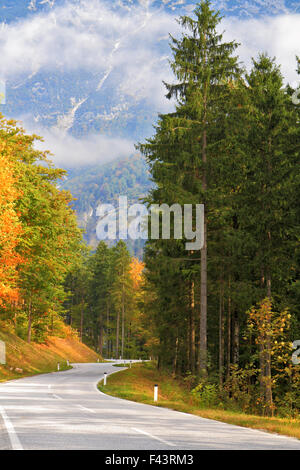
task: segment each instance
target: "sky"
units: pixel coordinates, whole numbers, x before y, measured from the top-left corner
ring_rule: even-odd
[[[57,73],[75,73],[81,70],[96,77],[95,88],[100,94],[109,81],[113,93],[124,97],[124,106],[132,100],[145,102],[159,113],[169,111],[173,105],[165,99],[165,91],[162,81],[173,81],[169,65],[168,33],[178,36],[180,31],[173,12],[151,9],[147,0],[140,1],[138,6],[127,11],[109,8],[108,3],[101,0],[80,0],[75,2],[63,2],[46,13],[37,13],[15,22],[0,25],[0,49],[1,55],[0,78],[14,83],[17,88],[27,78],[42,72],[46,74]],[[299,46],[300,14],[292,13],[281,13],[277,15],[268,15],[267,9],[265,15],[255,18],[242,18],[227,16],[220,25],[220,30],[225,30],[224,39],[236,39],[241,45],[238,50],[241,59],[249,68],[252,56],[256,57],[258,52],[264,52],[277,57],[277,62],[281,64],[285,80],[296,85],[297,81],[295,56],[300,54]],[[44,135],[46,142],[44,146],[48,148],[55,154],[54,161],[59,164],[69,165],[68,156],[72,154],[72,164],[79,166],[82,162],[82,149],[88,147],[89,163],[104,161],[109,152],[114,159],[133,148],[133,141],[116,136],[112,139],[94,134],[85,136],[80,139],[68,134],[79,108],[88,100],[83,90],[81,95],[68,103],[68,108],[58,113],[56,124],[47,129],[40,125],[37,119],[25,114],[14,117],[22,120],[27,129]],[[112,109],[104,118],[113,119],[118,110]],[[187,13],[183,5],[182,13]]]

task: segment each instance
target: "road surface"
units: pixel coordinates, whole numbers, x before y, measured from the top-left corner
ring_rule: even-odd
[[[86,449],[97,450],[177,450],[216,449],[220,450],[233,449],[269,449],[300,450],[300,441],[298,440],[222,423],[170,410],[113,398],[99,392],[96,387],[104,372],[111,373],[119,370],[110,364],[75,364],[72,370],[16,380],[0,385],[0,449],[27,450],[82,450]]]

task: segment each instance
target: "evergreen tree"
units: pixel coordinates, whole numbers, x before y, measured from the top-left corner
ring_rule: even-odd
[[[171,67],[177,79],[177,84],[166,84],[169,98],[175,97],[178,103],[175,113],[161,117],[155,137],[141,148],[150,162],[154,181],[159,184],[159,191],[153,195],[166,202],[170,201],[182,203],[204,203],[206,207],[204,245],[201,251],[200,325],[199,338],[198,369],[199,375],[206,376],[207,372],[207,227],[208,219],[213,210],[212,195],[216,192],[214,178],[221,150],[226,146],[225,137],[225,126],[233,81],[239,79],[240,73],[237,59],[233,54],[238,45],[236,42],[223,42],[222,34],[217,33],[217,27],[221,20],[220,13],[212,10],[210,1],[204,0],[195,8],[194,19],[186,16],[179,18],[179,24],[188,32],[179,39],[171,38],[171,46],[174,58]],[[176,174],[175,181],[171,179]]]

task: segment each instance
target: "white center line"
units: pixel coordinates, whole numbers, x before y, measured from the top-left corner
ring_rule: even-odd
[[[16,433],[12,423],[8,417],[4,408],[0,406],[0,414],[1,414],[8,434],[12,448],[12,450],[23,450],[23,448]]]
[[[169,446],[171,446],[175,447],[176,445],[165,440],[155,436],[145,431],[141,430],[137,428],[130,428],[137,432],[148,436],[152,438],[153,439],[157,440]]]
[[[81,405],[77,405],[78,407],[85,411],[87,411],[91,413],[95,413],[95,411],[87,408]]]

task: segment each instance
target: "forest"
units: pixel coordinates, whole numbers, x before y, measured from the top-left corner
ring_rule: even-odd
[[[184,251],[184,240],[151,240],[146,244],[145,259],[146,295],[144,307],[152,323],[158,343],[157,350],[159,367],[169,367],[174,374],[184,374],[201,397],[207,395],[248,412],[298,414],[300,405],[300,383],[299,366],[292,363],[292,342],[300,338],[299,229],[299,102],[296,90],[287,85],[275,58],[260,52],[246,71],[237,54],[238,42],[225,42],[219,28],[221,18],[208,1],[202,0],[196,9],[193,17],[184,16],[178,19],[183,31],[181,38],[170,37],[173,58],[170,64],[175,77],[174,83],[166,84],[167,98],[176,100],[176,112],[160,115],[154,136],[138,147],[147,160],[155,186],[147,199],[148,203],[205,204],[204,243],[201,254]],[[300,75],[300,59],[295,57],[295,68]]]
[[[145,244],[143,261],[133,257],[124,240],[110,245],[101,240],[96,249],[88,247],[78,226],[72,194],[59,187],[66,173],[51,164],[48,153],[35,150],[36,136],[30,136],[15,122],[1,117],[0,126],[0,318],[2,327],[10,328],[27,341],[44,342],[49,334],[59,334],[62,321],[76,329],[81,340],[108,358],[155,358],[158,368],[183,379],[191,391],[212,406],[220,404],[226,408],[252,413],[297,417],[300,411],[300,366],[292,362],[293,342],[300,339],[300,258],[299,239],[300,205],[299,136],[300,108],[296,90],[286,83],[276,59],[259,52],[247,71],[237,55],[238,42],[225,42],[220,31],[221,16],[207,0],[201,0],[192,16],[182,16],[178,21],[182,30],[181,38],[170,37],[174,83],[165,83],[167,98],[177,102],[174,112],[160,115],[154,129],[154,135],[137,145],[137,149],[146,160],[151,178],[147,195],[141,194],[145,204],[205,204],[204,245],[201,251],[185,251],[186,239],[149,239]],[[136,189],[127,169],[125,176],[117,175],[112,184],[130,185],[131,194]],[[109,184],[109,170],[104,170],[101,188],[114,200]],[[295,68],[300,76],[300,59],[295,57]]]
[[[50,331],[54,332],[60,323],[66,292],[64,288],[64,279],[82,252],[82,233],[78,227],[75,214],[69,205],[72,199],[70,193],[58,190],[56,182],[64,176],[65,172],[55,168],[48,159],[48,152],[41,152],[35,149],[36,136],[30,136],[14,121],[0,117],[0,273],[0,297],[1,321],[9,325],[15,333],[29,342],[33,341],[42,342]]]
[[[130,204],[138,203],[140,199],[145,197],[152,186],[149,176],[148,166],[140,153],[136,152],[135,154],[103,164],[89,166],[70,169],[66,178],[60,183],[61,188],[71,192],[74,198],[73,207],[76,211],[80,227],[84,229],[84,238],[88,245],[95,249],[99,242],[96,233],[96,227],[98,220],[96,213],[97,207],[102,203],[109,203],[116,204],[119,196],[126,195]],[[130,250],[132,252],[141,259],[143,255],[143,246],[139,239],[134,242],[127,240],[126,243]]]

